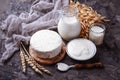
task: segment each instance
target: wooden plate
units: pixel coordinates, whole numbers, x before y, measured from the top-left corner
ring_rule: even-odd
[[[63,59],[66,53],[66,47],[64,42],[60,53],[56,56],[52,58],[41,58],[39,57],[37,52],[30,47],[29,48],[29,52],[30,54],[38,63],[43,64],[54,64],[58,62]]]

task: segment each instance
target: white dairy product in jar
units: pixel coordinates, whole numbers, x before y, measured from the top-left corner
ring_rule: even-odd
[[[79,35],[81,30],[80,26],[80,22],[77,20],[75,16],[73,17],[65,17],[61,18],[58,24],[58,30],[59,34],[63,37],[62,38],[68,41],[72,39],[77,38]]]
[[[70,6],[64,6],[62,9],[60,19],[58,23],[58,31],[61,36],[63,39],[68,41],[76,38],[79,36],[81,29],[80,22],[77,17],[77,11],[78,11],[76,7]]]
[[[89,39],[95,43],[97,45],[99,45],[103,43],[104,35],[104,29],[98,26],[94,26],[92,27],[91,28],[89,34]]]

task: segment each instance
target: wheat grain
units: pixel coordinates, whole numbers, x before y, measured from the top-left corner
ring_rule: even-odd
[[[26,54],[25,57],[25,58],[30,67],[36,72],[42,75],[42,73],[37,67]]]
[[[26,66],[25,57],[23,52],[21,48],[20,49],[20,55],[22,67],[22,70],[25,74],[26,70]]]

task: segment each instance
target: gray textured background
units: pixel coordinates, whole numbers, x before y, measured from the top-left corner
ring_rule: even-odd
[[[118,0],[78,0],[81,2],[93,7],[96,10],[103,15],[110,19],[112,21],[107,24],[106,25],[107,28],[105,37],[104,42],[104,44],[100,46],[97,46],[97,55],[92,59],[88,61],[82,62],[75,61],[71,59],[67,56],[61,61],[70,64],[76,63],[80,63],[93,62],[100,61],[104,63],[105,67],[104,69],[79,69],[81,70],[76,69],[72,69],[67,72],[62,73],[62,72],[57,71],[55,65],[45,66],[47,68],[54,74],[52,77],[48,75],[46,75],[45,73],[44,78],[37,74],[30,68],[27,69],[27,74],[23,74],[21,70],[21,65],[20,58],[18,52],[16,52],[14,56],[10,59],[9,60],[4,66],[0,66],[0,80],[120,80],[120,1]],[[23,11],[29,11],[30,6],[32,2],[32,0],[28,0],[25,2],[23,3],[22,1],[24,0],[0,0],[0,24],[10,13],[18,15]],[[5,49],[4,48],[4,41],[1,29],[0,32],[0,58],[1,56],[1,55]]]

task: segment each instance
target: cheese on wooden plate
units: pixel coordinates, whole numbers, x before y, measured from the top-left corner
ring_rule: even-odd
[[[34,50],[38,52],[39,52],[39,56],[42,58],[52,58],[58,55],[61,51],[62,44],[62,40],[58,33],[54,31],[50,30],[42,30],[38,31],[32,35],[30,42],[30,47]]]

